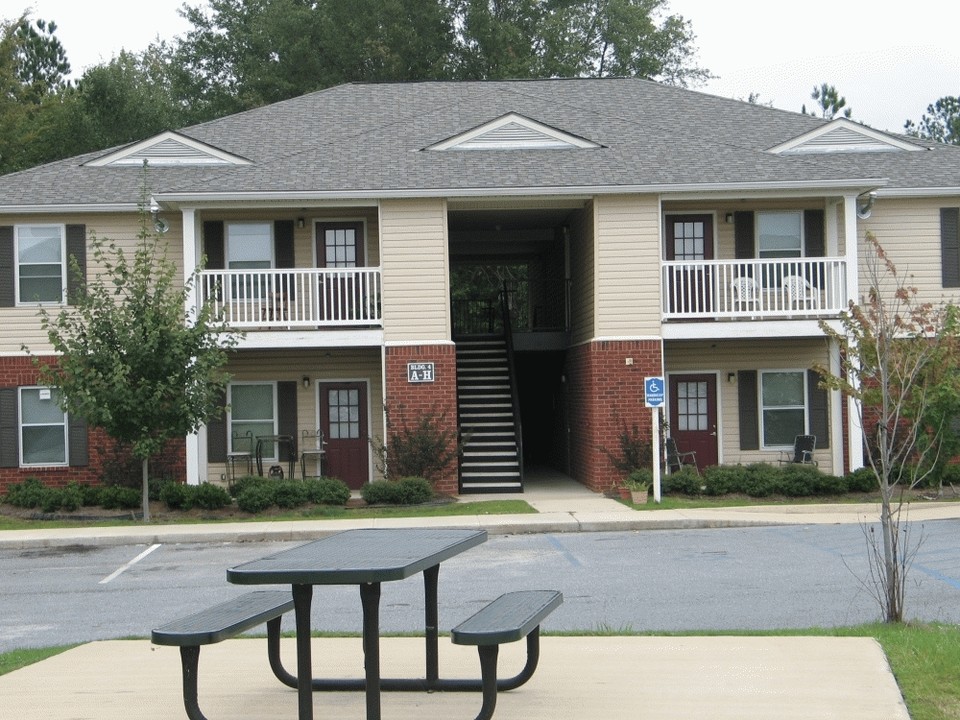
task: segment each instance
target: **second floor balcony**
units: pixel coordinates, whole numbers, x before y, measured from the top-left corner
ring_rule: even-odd
[[[238,270],[209,270],[201,272],[198,279],[198,289],[202,300],[212,300],[215,315],[236,329],[261,330],[303,328],[332,328],[341,329],[382,327],[381,302],[381,270],[374,267],[353,268],[341,268]]]
[[[749,320],[797,318],[813,318],[836,315],[847,307],[846,264],[845,259],[820,257],[803,259],[668,261],[663,263],[661,277],[662,316],[664,320],[703,320],[716,319]]]

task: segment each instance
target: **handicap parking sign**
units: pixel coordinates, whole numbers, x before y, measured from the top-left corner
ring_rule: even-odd
[[[651,408],[664,406],[665,397],[665,385],[663,377],[647,377],[644,384],[645,398],[645,406]]]

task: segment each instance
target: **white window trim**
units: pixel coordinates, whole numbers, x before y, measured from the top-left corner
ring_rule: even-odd
[[[758,385],[757,390],[758,394],[757,403],[760,434],[760,449],[773,451],[788,450],[793,448],[793,443],[777,445],[767,445],[765,441],[766,436],[764,419],[766,407],[763,403],[763,375],[776,373],[781,374],[789,373],[800,374],[803,382],[803,390],[802,405],[804,416],[802,434],[808,434],[810,417],[809,400],[809,393],[807,385],[808,379],[806,370],[798,368],[769,368],[758,371]],[[797,409],[793,406],[788,407],[792,409]]]
[[[68,467],[70,459],[69,454],[70,447],[69,442],[69,419],[67,413],[63,411],[63,423],[64,461],[59,463],[24,463],[23,430],[25,426],[23,419],[23,391],[42,390],[53,390],[47,386],[35,386],[22,386],[18,388],[17,413],[19,467],[24,468],[59,467]],[[50,424],[44,424],[43,427],[50,427]]]
[[[278,400],[277,381],[268,381],[249,380],[245,381],[232,381],[228,384],[227,411],[227,443],[228,453],[234,451],[232,444],[233,438],[232,396],[233,386],[244,385],[253,386],[268,385],[272,386],[272,400],[273,430],[271,434],[275,435],[279,434],[278,425]],[[270,457],[264,456],[262,460],[269,461],[276,461],[277,457]],[[256,438],[253,439],[255,444]],[[274,447],[276,450],[276,443]]]
[[[65,224],[45,223],[22,223],[14,226],[14,280],[16,305],[34,307],[38,305],[51,306],[62,306],[66,304],[68,263],[66,243],[66,228]],[[60,236],[61,294],[61,301],[39,301],[27,299],[25,300],[20,297],[20,254],[19,250],[20,240],[20,231],[24,228],[57,228]]]
[[[761,245],[760,222],[759,218],[763,215],[778,214],[794,214],[799,216],[799,248],[800,254],[797,258],[802,258],[806,257],[806,245],[804,219],[804,211],[800,209],[768,209],[755,211],[755,241],[756,255],[757,259],[778,259],[785,260],[789,258],[762,258],[761,253]]]

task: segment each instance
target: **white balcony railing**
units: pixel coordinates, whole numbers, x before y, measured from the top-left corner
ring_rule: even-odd
[[[381,273],[379,268],[351,268],[286,270],[208,270],[200,273],[199,290],[203,300],[212,299],[215,314],[232,327],[254,329],[318,327],[378,326],[382,324],[381,307]]]
[[[753,260],[669,261],[662,263],[663,319],[753,319],[799,317],[815,317],[838,313],[847,307],[846,277],[846,261],[838,258],[808,258],[804,259]]]

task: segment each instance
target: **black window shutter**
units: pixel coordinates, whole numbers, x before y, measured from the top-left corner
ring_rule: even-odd
[[[755,259],[756,255],[754,231],[754,213],[751,211],[739,211],[734,213],[735,255],[736,259]]]
[[[278,460],[285,461],[296,459],[295,445],[297,438],[297,381],[279,381],[277,385],[278,425],[279,434],[294,437],[294,446],[290,447],[285,444],[279,444],[281,456]]]
[[[79,224],[66,225],[66,242],[67,256],[75,258],[80,273],[79,277],[70,270],[68,264],[68,275],[67,279],[68,301],[84,288],[86,277],[86,230],[85,225]]]
[[[294,243],[294,224],[292,220],[280,220],[274,222],[274,233],[276,268],[295,268]]]
[[[754,370],[743,370],[738,372],[738,394],[740,437],[740,450],[759,450],[759,429],[757,384],[758,380],[758,373]]]
[[[825,257],[825,219],[823,210],[806,210],[803,217],[804,225],[804,232],[805,254],[808,257]]]
[[[205,221],[203,224],[203,251],[206,258],[206,263],[205,267],[208,269],[225,269],[224,224],[222,221]]]
[[[15,303],[15,284],[14,231],[13,226],[0,226],[0,307],[13,307]]]
[[[207,455],[208,462],[226,462],[227,456],[227,426],[226,413],[222,412],[214,419],[207,421]],[[225,392],[221,392],[216,404],[223,409],[226,405],[226,399]]]
[[[17,388],[2,388],[0,392],[0,467],[10,467],[14,468],[19,466]]]
[[[941,235],[941,261],[942,283],[944,288],[960,287],[960,208],[941,208],[940,213]]]
[[[86,467],[89,463],[88,439],[87,424],[85,420],[68,415],[69,463],[70,467]]]
[[[819,387],[820,376],[815,370],[807,370],[808,392],[808,402],[810,433],[816,436],[816,448],[829,448],[829,427],[828,394],[827,390]]]

